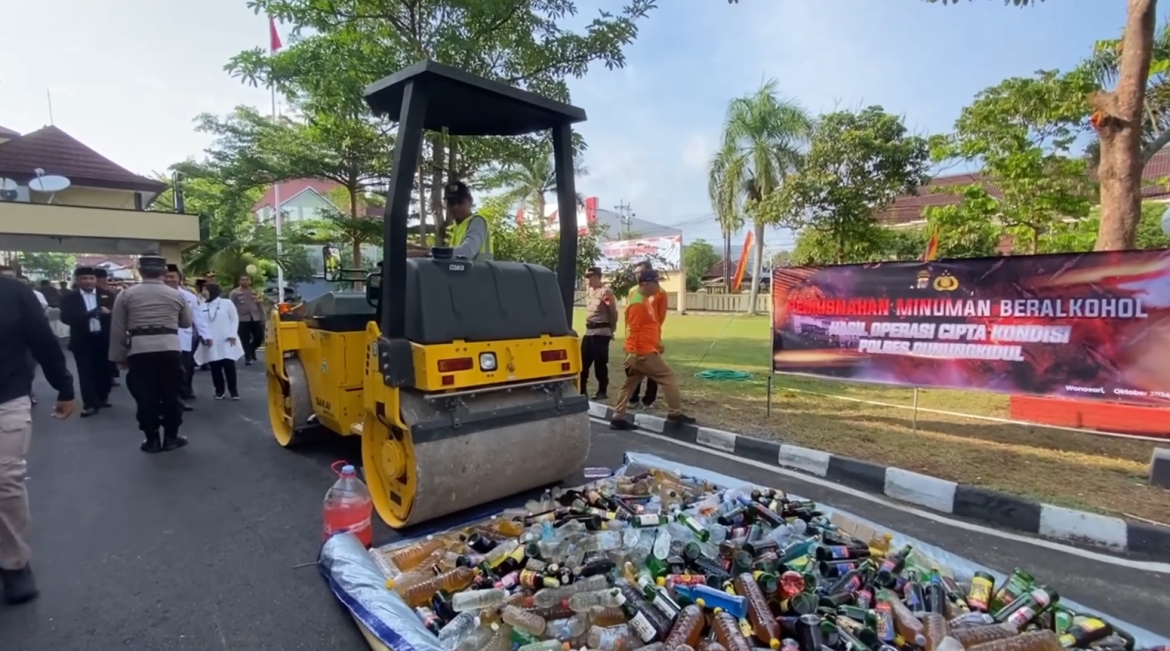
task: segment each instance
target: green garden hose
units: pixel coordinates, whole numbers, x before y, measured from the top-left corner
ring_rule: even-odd
[[[721,369],[711,369],[702,371],[696,374],[700,379],[722,381],[740,381],[750,379],[750,374],[746,372]]]

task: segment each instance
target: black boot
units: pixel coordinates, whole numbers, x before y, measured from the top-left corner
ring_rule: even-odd
[[[188,439],[185,437],[178,434],[177,431],[171,431],[169,430],[164,433],[164,437],[162,447],[162,451],[172,451],[185,446],[188,444]]]
[[[139,448],[144,452],[149,453],[156,453],[162,451],[159,433],[156,431],[145,433],[145,439]]]
[[[3,583],[3,592],[6,603],[13,605],[25,603],[35,599],[39,594],[31,568],[27,566],[20,570],[0,570],[0,579]]]

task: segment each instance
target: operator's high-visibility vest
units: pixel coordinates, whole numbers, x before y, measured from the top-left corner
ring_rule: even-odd
[[[473,214],[461,222],[454,225],[451,231],[451,247],[456,248],[460,245],[466,234],[470,222],[475,219],[479,219],[483,221],[487,235],[478,252],[475,258],[476,261],[485,261],[493,259],[492,234],[490,224],[481,216]]]

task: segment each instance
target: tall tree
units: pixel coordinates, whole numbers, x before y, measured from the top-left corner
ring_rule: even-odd
[[[557,192],[555,165],[551,142],[546,141],[544,145],[536,149],[518,153],[498,164],[484,176],[480,185],[492,189],[505,189],[502,200],[510,206],[519,204],[542,220],[546,214],[548,194]],[[589,171],[579,157],[574,159],[574,176],[579,177],[587,175]],[[583,198],[578,193],[577,204],[583,203]]]
[[[1066,221],[1086,218],[1096,190],[1083,156],[1072,149],[1089,122],[1085,99],[1096,84],[1082,69],[1063,75],[1053,71],[1038,71],[1034,77],[1008,79],[979,93],[972,104],[962,110],[952,135],[932,139],[935,160],[959,159],[982,164],[981,181],[975,187],[958,189],[965,197],[959,206],[935,210],[934,219],[950,221],[938,226],[952,229],[956,218],[980,224],[999,223],[1024,250],[1037,253],[1041,236],[1064,226]],[[968,227],[967,236],[976,233]]]
[[[782,186],[762,198],[756,209],[768,218],[791,228],[815,231],[829,242],[836,262],[844,262],[851,257],[879,254],[885,245],[880,239],[876,215],[901,195],[917,193],[918,187],[928,179],[929,149],[925,139],[910,134],[899,117],[887,113],[879,106],[870,106],[856,112],[840,111],[820,116],[802,163]]]
[[[812,120],[802,107],[794,101],[779,97],[777,80],[768,80],[753,94],[731,100],[728,105],[723,127],[721,148],[714,157],[709,170],[710,184],[715,184],[716,212],[729,222],[735,222],[734,214],[754,217],[755,244],[749,313],[754,314],[759,289],[763,258],[765,228],[770,221],[768,213],[754,213],[753,206],[780,187],[786,175],[796,168],[800,160],[800,151],[812,130]]]
[[[275,85],[284,95],[341,98],[355,111],[361,110],[362,89],[368,84],[425,57],[564,101],[570,100],[566,79],[584,75],[591,65],[599,63],[610,69],[625,65],[624,49],[637,37],[639,23],[656,7],[656,0],[629,0],[619,13],[602,11],[582,28],[573,29],[565,23],[576,20],[577,6],[573,0],[428,0],[340,0],[324,3],[313,0],[251,0],[250,7],[295,26],[290,45],[272,57],[262,47],[240,53],[228,63],[228,70],[251,85]],[[441,196],[442,178],[467,180],[476,170],[489,163],[506,159],[520,148],[537,148],[540,139],[493,139],[453,138],[429,133],[425,166],[419,175],[429,177],[432,213],[441,235],[443,226]]]
[[[686,275],[686,291],[695,292],[702,288],[704,277],[713,266],[720,261],[720,256],[716,254],[711,244],[702,239],[697,239],[684,247],[681,256]]]
[[[1093,109],[1092,122],[1100,141],[1100,161],[1097,169],[1102,212],[1099,233],[1095,248],[1099,250],[1122,250],[1133,246],[1140,217],[1142,173],[1144,162],[1142,153],[1145,98],[1155,40],[1156,0],[1127,0],[1125,27],[1118,46],[1116,82],[1112,89],[1094,92],[1089,100]],[[1024,6],[1035,4],[1035,0],[1005,0],[1005,4]],[[924,0],[931,3],[957,4],[959,0]]]

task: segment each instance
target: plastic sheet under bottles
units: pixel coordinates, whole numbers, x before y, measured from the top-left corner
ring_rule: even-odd
[[[368,641],[375,651],[443,651],[436,637],[426,629],[414,612],[394,591],[385,589],[385,577],[369,553],[353,535],[342,534],[333,537],[323,545],[319,559],[319,568],[332,591],[361,626]],[[749,482],[699,468],[680,464],[652,455],[627,452],[624,466],[614,474],[636,473],[655,468],[669,470],[726,488],[751,485]],[[968,579],[977,571],[988,571],[973,562],[916,539],[891,531],[896,545],[910,544],[950,569],[957,578]],[[1098,613],[1133,634],[1139,648],[1170,644],[1169,640],[1102,613]],[[817,508],[831,517],[837,514],[878,531],[890,531],[887,527],[819,503]],[[1086,614],[1092,611],[1072,602],[1061,599],[1075,611]],[[467,523],[482,519],[483,513],[469,517]],[[998,583],[1004,579],[1003,575],[993,572]]]

